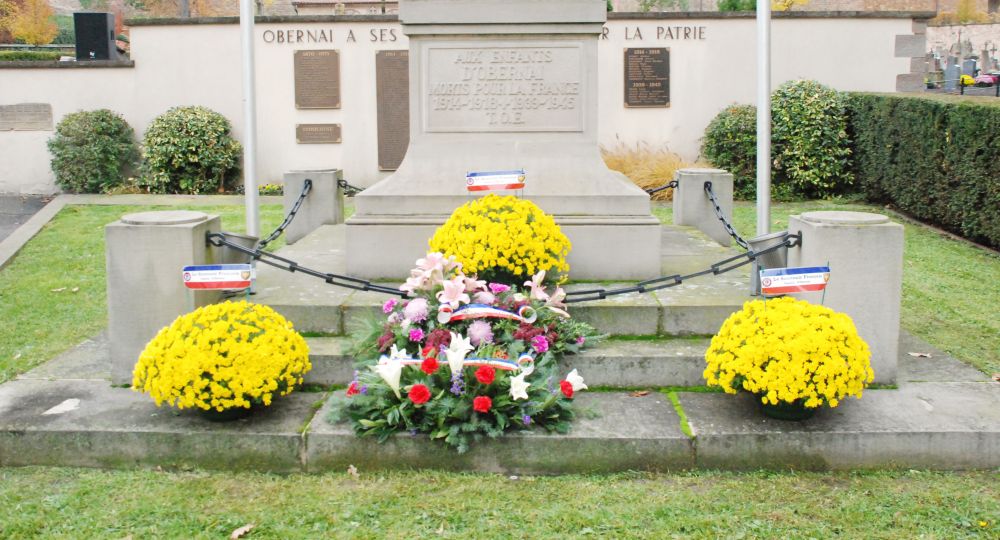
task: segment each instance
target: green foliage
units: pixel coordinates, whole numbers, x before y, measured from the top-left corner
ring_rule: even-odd
[[[51,163],[57,185],[66,191],[88,193],[105,192],[121,184],[129,170],[134,167],[139,155],[132,128],[121,116],[107,109],[92,111],[81,111],[67,115],[57,124],[55,136],[48,141],[48,148],[53,157]]]
[[[64,53],[53,51],[15,51],[0,51],[0,61],[57,61]]]
[[[230,136],[230,123],[225,117],[205,107],[193,106],[189,107],[174,107],[155,119],[146,131],[143,142],[145,155],[144,173],[141,182],[155,193],[191,193],[222,192],[238,178],[242,146]]]
[[[710,123],[706,130],[702,147],[702,155],[715,166],[729,171],[734,177],[734,197],[741,199],[751,199],[755,196],[756,174],[756,107],[749,105],[731,105],[718,114]]]
[[[685,11],[688,9],[689,5],[688,0],[639,0],[638,8],[640,12],[648,12],[653,10],[662,11],[666,10]]]
[[[854,142],[854,167],[861,189],[869,200],[893,204],[916,218],[934,223],[970,239],[1000,248],[1000,132],[996,128],[1000,123],[1000,104],[960,100],[926,99],[919,97],[866,94],[853,94],[849,96],[848,109]]]
[[[73,18],[71,15],[55,15],[52,20],[57,24],[58,32],[52,43],[58,44],[75,45],[75,30]]]
[[[772,138],[774,146],[773,158],[776,184],[788,184],[795,193],[808,197],[824,197],[848,191],[854,180],[850,167],[851,151],[843,95],[815,81],[798,80],[787,82],[779,87],[772,96]]]
[[[756,11],[756,0],[720,0],[718,3],[718,10],[721,12],[752,12]]]

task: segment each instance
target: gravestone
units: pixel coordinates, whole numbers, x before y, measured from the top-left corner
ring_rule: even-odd
[[[347,223],[347,270],[352,276],[396,278],[406,276],[414,261],[426,252],[428,239],[456,208],[471,199],[464,184],[467,172],[525,169],[528,183],[520,194],[554,216],[574,246],[568,261],[575,279],[637,279],[660,275],[660,222],[651,214],[648,195],[619,173],[609,171],[601,159],[597,141],[598,105],[597,45],[606,17],[606,3],[599,0],[402,0],[398,16],[409,41],[409,94],[410,142],[405,157],[395,173],[355,197],[356,212]]]
[[[949,62],[945,69],[945,79],[944,84],[945,90],[952,91],[956,90],[958,87],[958,80],[961,74],[958,66],[954,61],[953,63],[954,58],[950,57]]]
[[[962,74],[975,77],[977,67],[976,65],[977,63],[974,58],[970,58],[965,60],[962,64]]]

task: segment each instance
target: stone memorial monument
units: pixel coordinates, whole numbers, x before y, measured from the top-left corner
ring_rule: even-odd
[[[606,3],[601,0],[401,0],[398,17],[409,40],[410,143],[405,157],[395,173],[355,197],[356,213],[347,223],[347,272],[365,278],[399,278],[405,276],[415,260],[426,252],[428,239],[456,208],[471,199],[464,182],[467,172],[525,169],[528,184],[520,194],[554,216],[574,245],[568,261],[575,279],[635,279],[660,275],[661,224],[650,212],[649,196],[621,174],[608,170],[601,158],[597,142],[598,108],[597,46],[606,16]]]

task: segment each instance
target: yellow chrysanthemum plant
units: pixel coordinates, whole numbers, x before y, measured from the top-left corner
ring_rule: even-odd
[[[467,275],[477,275],[480,279],[503,283],[517,283],[544,270],[550,278],[565,277],[570,269],[565,259],[571,248],[571,243],[552,218],[531,201],[514,197],[491,194],[471,201],[456,209],[444,225],[440,227],[429,241],[430,251],[454,257]]]
[[[860,338],[853,322],[849,316],[826,307],[790,297],[775,298],[744,303],[743,309],[732,314],[713,338],[706,354],[707,365],[703,375],[708,385],[721,388],[728,393],[747,391],[758,397],[766,412],[778,417],[774,410],[800,410],[807,416],[823,405],[835,407],[847,396],[861,397],[863,389],[873,381],[869,346]]]
[[[179,317],[157,334],[143,350],[134,369],[132,388],[150,395],[158,406],[165,404],[179,408],[221,412],[250,408],[257,405],[269,406],[275,397],[286,395],[303,382],[303,375],[311,369],[308,347],[304,339],[285,318],[270,307],[244,301],[208,305]]]

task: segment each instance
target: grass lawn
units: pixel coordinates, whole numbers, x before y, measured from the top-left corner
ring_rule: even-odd
[[[848,538],[925,539],[997,538],[1000,533],[1000,474],[993,472],[963,473],[897,472],[841,473],[692,473],[508,478],[503,476],[426,472],[361,474],[357,480],[344,473],[282,476],[251,473],[174,473],[46,468],[0,469],[0,538],[226,538],[235,529],[251,522],[257,526],[246,538],[578,538]]]

